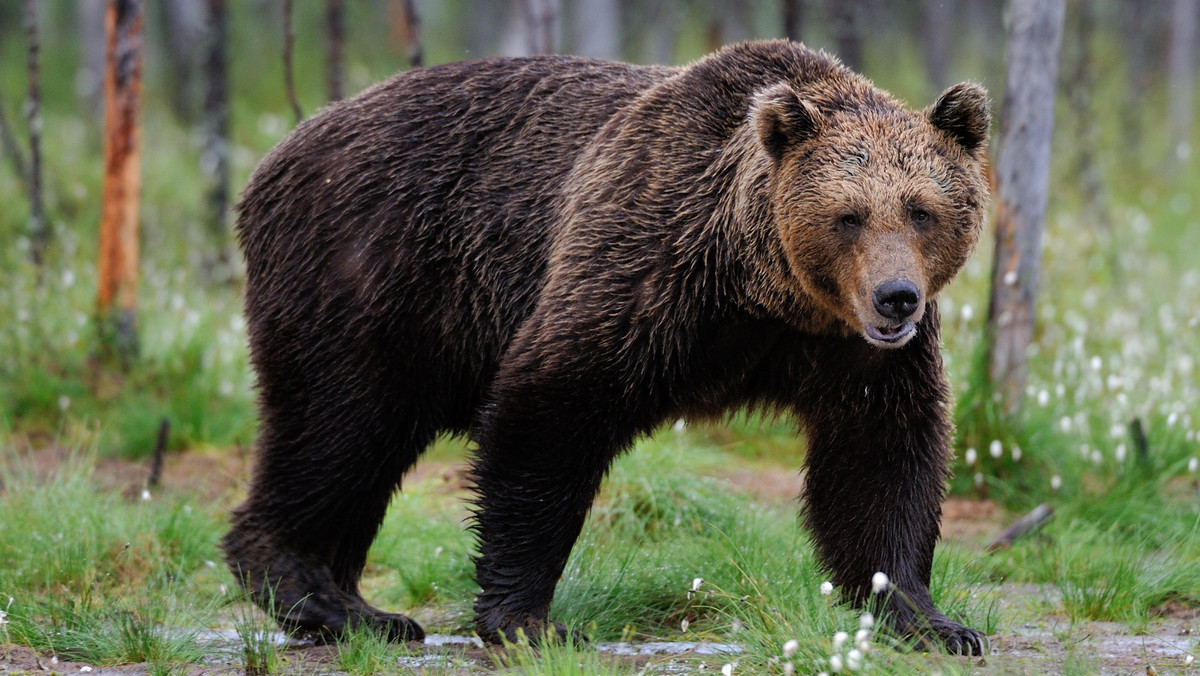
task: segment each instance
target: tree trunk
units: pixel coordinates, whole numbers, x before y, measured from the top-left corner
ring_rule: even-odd
[[[575,43],[574,53],[588,57],[611,60],[621,58],[620,11],[620,3],[616,0],[579,0],[574,5],[573,24]]]
[[[170,70],[167,86],[172,106],[178,118],[190,125],[196,122],[196,72],[204,35],[203,3],[198,0],[160,0],[160,12],[162,44]]]
[[[29,190],[29,178],[27,166],[23,151],[17,140],[5,111],[8,107],[0,91],[0,151],[9,158],[13,170],[25,191]]]
[[[996,241],[987,327],[989,377],[995,391],[1001,395],[1005,411],[1011,414],[1019,410],[1025,382],[1027,353],[1034,331],[1034,303],[1038,283],[1042,229],[1047,200],[1055,94],[1055,83],[1064,14],[1064,0],[1013,0],[1010,10],[1010,27],[1007,52],[1007,72],[997,167],[998,197],[996,214]]]
[[[293,0],[283,0],[283,17],[284,39],[283,46],[283,63],[286,95],[297,125],[303,120],[303,114],[297,97],[294,79],[293,46],[294,42],[293,17]]]
[[[41,140],[42,125],[40,79],[40,43],[36,0],[26,0],[26,24],[29,42],[28,53],[28,84],[29,90],[27,108],[30,150],[29,179],[28,185],[31,209],[29,223],[31,242],[31,259],[40,271],[43,266],[50,235],[45,216],[42,183]]]
[[[137,353],[136,310],[138,271],[138,218],[141,183],[140,154],[141,43],[144,13],[139,0],[109,0],[106,22],[108,45],[105,81],[105,114],[103,199],[100,230],[98,312],[102,335],[107,344],[114,345],[123,366]]]
[[[798,42],[802,42],[803,26],[803,14],[804,4],[803,0],[783,0],[783,21],[785,32],[785,36],[790,40]]]
[[[399,0],[393,4],[392,17],[393,33],[398,42],[403,44],[410,68],[418,68],[423,66],[423,47],[420,24],[420,18],[415,5],[415,0]]]
[[[853,70],[861,72],[863,65],[863,45],[862,34],[864,9],[862,6],[863,0],[827,0],[826,5],[827,18],[838,58],[847,66]]]
[[[76,77],[75,89],[89,117],[98,120],[102,118],[104,108],[103,87],[107,46],[105,28],[107,0],[79,0],[77,8],[78,42],[81,46],[82,61],[80,71]]]
[[[1124,57],[1125,85],[1123,99],[1120,103],[1122,145],[1129,150],[1122,153],[1124,161],[1136,161],[1145,159],[1145,154],[1141,152],[1143,144],[1147,95],[1158,74],[1158,65],[1162,55],[1162,37],[1167,31],[1167,16],[1162,3],[1150,3],[1120,2],[1117,7],[1116,20],[1121,28],[1117,32]]]
[[[329,101],[337,101],[344,97],[344,36],[345,32],[344,17],[344,9],[342,0],[326,0],[327,60],[327,97]]]
[[[1091,47],[1097,21],[1095,4],[1090,0],[1072,0],[1065,29],[1069,37],[1064,40],[1061,59],[1066,75],[1063,80],[1063,92],[1067,99],[1070,122],[1075,133],[1072,145],[1075,152],[1072,181],[1080,188],[1086,220],[1097,228],[1099,236],[1106,242],[1111,235],[1112,227],[1102,168],[1097,159],[1099,152],[1099,130],[1096,123],[1097,116],[1093,111],[1093,97],[1097,89],[1098,75],[1095,56]],[[1120,274],[1118,247],[1108,246],[1108,261],[1111,272],[1116,276]]]
[[[950,0],[924,0],[922,28],[922,38],[927,75],[933,91],[938,92],[949,86],[948,67],[951,61],[951,50],[952,38],[955,33],[955,3]]]
[[[560,14],[561,0],[523,0],[528,48],[532,54],[547,54],[556,52],[556,47]]]
[[[1168,58],[1169,126],[1171,149],[1175,160],[1182,163],[1191,156],[1191,125],[1193,112],[1198,0],[1172,0]]]
[[[231,275],[230,264],[231,258],[227,221],[230,198],[229,129],[227,42],[228,33],[226,0],[207,0],[208,28],[206,33],[204,67],[204,106],[202,170],[209,181],[207,196],[207,223],[214,254],[207,265],[210,278],[216,281],[226,281]]]

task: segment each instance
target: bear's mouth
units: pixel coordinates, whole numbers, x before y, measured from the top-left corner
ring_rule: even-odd
[[[897,346],[913,335],[916,329],[915,324],[910,321],[902,324],[878,327],[867,324],[863,329],[869,341],[875,344],[888,347]]]

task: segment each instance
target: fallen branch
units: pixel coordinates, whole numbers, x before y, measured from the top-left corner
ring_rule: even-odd
[[[993,540],[987,547],[987,552],[993,552],[1011,546],[1015,540],[1034,532],[1053,516],[1054,510],[1047,503],[1043,503],[1014,523]]]

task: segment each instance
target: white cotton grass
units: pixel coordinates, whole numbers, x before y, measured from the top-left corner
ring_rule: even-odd
[[[860,629],[869,630],[874,627],[875,621],[874,616],[869,612],[865,612],[861,614],[859,619]]]
[[[872,576],[871,581],[872,593],[877,594],[884,592],[890,587],[890,580],[887,574],[881,571],[879,571]]]
[[[859,618],[859,627],[852,636],[846,631],[836,631],[832,636],[828,658],[820,665],[827,668],[816,672],[819,676],[849,672],[863,672],[870,669],[869,656],[872,649],[873,628],[875,624],[874,616],[869,612],[863,612]],[[798,672],[793,660],[800,648],[800,643],[793,638],[783,644],[780,657],[771,659],[773,663],[781,663],[783,675],[790,676]],[[814,673],[800,668],[801,673]]]
[[[821,595],[828,597],[833,593],[834,587],[831,581],[826,580],[821,583],[819,588]]]

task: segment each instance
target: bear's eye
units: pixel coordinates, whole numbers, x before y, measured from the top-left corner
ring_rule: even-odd
[[[861,226],[862,224],[861,218],[856,214],[846,214],[841,216],[838,222],[840,226],[851,228],[856,228]]]
[[[933,218],[929,212],[920,208],[912,208],[910,211],[910,217],[913,223],[920,225],[925,225],[931,222]]]

